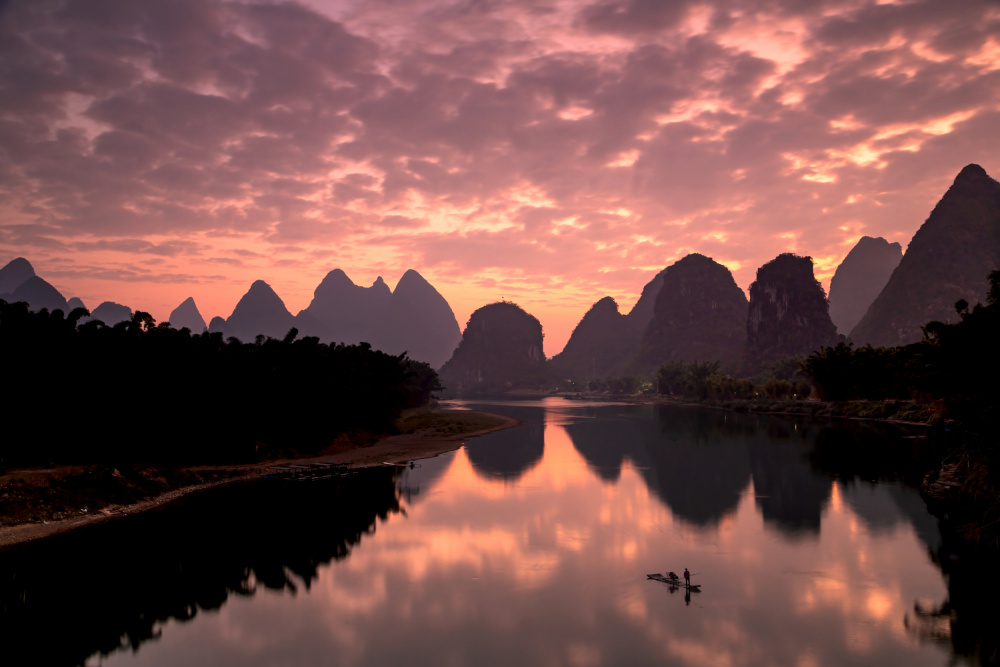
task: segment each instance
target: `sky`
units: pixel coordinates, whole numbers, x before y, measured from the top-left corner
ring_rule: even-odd
[[[365,287],[381,275],[392,288],[407,269],[416,269],[448,299],[462,328],[473,310],[502,298],[515,302],[542,321],[547,356],[560,351],[579,319],[596,300],[611,295],[626,313],[654,274],[693,251],[730,267],[739,286],[747,290],[758,267],[785,251],[811,256],[822,284],[863,234],[906,244],[963,166],[974,162],[1000,177],[1000,1],[602,0],[312,0],[295,3],[203,0],[0,0],[0,265],[21,255],[66,296],[79,296],[91,309],[106,299],[150,312],[160,321],[191,295],[205,318],[228,316],[255,279],[268,281],[293,314],[306,307],[324,274],[337,267]]]

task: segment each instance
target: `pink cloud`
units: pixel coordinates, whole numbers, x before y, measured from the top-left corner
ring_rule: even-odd
[[[590,303],[611,294],[626,311],[655,272],[688,252],[702,252],[733,265],[738,283],[746,288],[758,266],[789,249],[836,263],[860,234],[880,235],[905,244],[960,168],[973,161],[1000,175],[1000,68],[995,65],[1000,12],[986,0],[946,6],[932,0],[893,4],[732,0],[714,4],[638,1],[468,3],[433,0],[285,3],[93,0],[15,0],[5,4],[0,49],[0,261],[27,255],[41,275],[58,273],[61,289],[167,313],[197,285],[213,285],[199,300],[205,315],[229,312],[248,284],[259,277],[279,286],[292,311],[304,306],[322,275],[336,264],[363,281],[416,268],[452,301],[460,321],[505,290],[547,327],[546,353],[555,354]]]

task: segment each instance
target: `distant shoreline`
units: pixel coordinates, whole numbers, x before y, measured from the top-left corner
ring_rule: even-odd
[[[428,423],[419,425],[411,432],[383,437],[372,445],[351,447],[335,453],[299,458],[285,458],[249,464],[217,466],[194,466],[191,470],[223,470],[237,473],[228,478],[177,488],[146,500],[126,505],[111,505],[91,511],[82,507],[77,515],[64,519],[0,526],[0,551],[15,549],[45,538],[162,508],[184,497],[219,487],[261,479],[272,467],[290,464],[331,463],[343,464],[350,468],[363,468],[430,458],[458,449],[467,439],[518,426],[523,422],[515,418],[475,411],[431,409],[420,414],[432,416]],[[0,478],[0,483],[12,475],[25,474],[24,471],[12,470]],[[46,474],[47,470],[31,473]]]
[[[818,400],[774,399],[735,400],[704,402],[661,394],[616,394],[585,392],[554,392],[543,390],[511,390],[504,395],[513,398],[541,398],[551,396],[572,400],[581,400],[634,403],[638,404],[691,406],[751,413],[820,418],[836,418],[926,427],[932,425],[931,419],[936,413],[930,409],[922,408],[911,401],[874,401],[860,400],[835,402]],[[924,417],[924,420],[905,419],[892,416],[901,414]],[[913,408],[908,412],[903,412],[901,408]],[[475,398],[463,398],[473,402]]]

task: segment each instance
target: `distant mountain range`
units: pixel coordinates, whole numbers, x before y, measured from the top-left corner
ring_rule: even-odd
[[[833,343],[839,339],[828,315],[825,294],[814,276],[811,258],[783,254],[760,269],[756,301],[752,285],[750,303],[726,267],[705,256],[696,253],[688,255],[660,272],[643,290],[643,296],[627,317],[620,314],[614,300],[607,296],[596,303],[578,324],[562,353],[551,359],[550,370],[555,379],[587,379],[627,374],[647,375],[669,362],[719,361],[724,372],[756,372],[763,363],[810,352],[820,345]]]
[[[881,238],[862,237],[838,267],[831,282],[829,301],[814,276],[811,259],[785,253],[759,269],[748,304],[726,268],[701,255],[689,255],[661,272],[643,289],[643,296],[627,317],[621,314],[615,301],[608,296],[596,302],[577,325],[563,352],[553,358],[550,367],[555,377],[582,379],[634,372],[644,374],[669,361],[721,361],[724,367],[751,373],[766,363],[791,356],[802,356],[848,336],[855,344],[898,345],[920,340],[923,326],[932,320],[956,321],[955,303],[962,298],[970,304],[984,300],[988,273],[1000,267],[1000,185],[977,164],[965,167],[914,237],[904,256],[900,245]]]
[[[564,349],[546,365],[550,377],[583,379],[630,373],[645,374],[669,361],[720,361],[728,368],[750,372],[771,361],[812,352],[821,346],[834,344],[847,333],[854,344],[899,345],[919,340],[928,321],[956,321],[956,301],[984,301],[988,273],[1000,267],[1000,184],[977,165],[966,166],[914,236],[902,258],[900,245],[880,238],[863,237],[847,255],[832,278],[829,302],[814,276],[811,258],[784,253],[759,269],[748,302],[727,268],[703,255],[690,254],[652,277],[629,314],[622,314],[613,298],[600,298],[583,316]],[[342,270],[334,269],[321,281],[309,306],[294,316],[266,282],[255,281],[228,318],[214,317],[208,328],[249,342],[259,335],[283,338],[294,326],[301,336],[316,336],[325,342],[366,343],[394,355],[407,351],[410,357],[447,370],[454,387],[483,383],[500,387],[520,377],[541,379],[539,361],[545,366],[539,321],[511,303],[491,304],[474,312],[463,335],[445,298],[415,271],[407,271],[392,291],[380,276],[370,287],[356,286]],[[28,261],[18,257],[0,270],[0,299],[28,302],[31,308],[67,309],[83,305],[78,299],[67,299],[36,274]],[[203,332],[205,323],[191,298],[170,314],[176,325]],[[131,316],[129,308],[105,302],[92,313],[113,320]]]
[[[293,316],[273,289],[263,280],[255,281],[228,318],[214,317],[208,328],[193,299],[189,297],[171,312],[169,321],[176,328],[186,327],[196,334],[208,330],[251,343],[259,335],[282,339],[294,327],[300,336],[316,336],[323,342],[354,344],[366,342],[376,349],[396,355],[406,352],[409,357],[438,368],[449,358],[461,339],[461,332],[451,307],[435,288],[414,270],[407,271],[392,292],[380,276],[370,288],[355,285],[341,269],[335,269],[328,274],[316,289],[310,306]],[[76,296],[68,302],[56,288],[35,274],[29,261],[17,257],[0,270],[0,298],[9,302],[26,301],[32,310],[70,310],[85,305]],[[132,317],[132,309],[120,304],[105,302],[94,309],[86,320],[100,320],[109,326]]]
[[[392,292],[380,276],[371,287],[356,286],[342,270],[334,269],[321,281],[309,306],[293,316],[270,286],[262,280],[255,281],[227,319],[214,318],[209,328],[250,343],[258,334],[282,339],[294,326],[301,336],[315,336],[324,342],[352,344],[367,342],[375,349],[396,355],[406,352],[410,358],[427,363],[437,369],[449,358],[461,339],[461,332],[451,307],[435,288],[417,272],[408,269]]]

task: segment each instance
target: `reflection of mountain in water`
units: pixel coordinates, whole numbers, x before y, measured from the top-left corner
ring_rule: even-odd
[[[627,459],[637,468],[650,490],[679,516],[698,525],[714,525],[726,514],[735,510],[750,475],[745,442],[734,435],[742,429],[738,422],[744,416],[693,408],[673,407],[656,411],[658,419],[651,420],[638,413],[636,408],[621,408],[612,413],[608,408],[598,408],[601,418],[593,421],[583,420],[567,425],[566,429],[576,449],[600,477],[608,481],[618,480],[623,462]]]
[[[927,511],[926,504],[916,489],[895,484],[852,481],[841,484],[841,494],[843,499],[863,522],[867,530],[873,533],[891,532],[901,524],[911,524],[916,534],[928,549],[929,553],[936,553],[941,545],[941,536],[937,519]]]
[[[221,489],[179,506],[66,535],[0,555],[0,642],[4,647],[4,664],[81,664],[93,653],[109,654],[126,645],[134,648],[159,635],[161,625],[169,619],[188,620],[200,611],[220,608],[231,595],[253,595],[258,587],[295,592],[300,586],[309,588],[322,564],[346,557],[363,536],[374,531],[376,517],[384,518],[399,509],[392,469],[376,469],[354,476],[321,483],[259,483]]]
[[[612,483],[617,480],[626,459],[636,467],[651,491],[680,518],[700,526],[714,525],[738,506],[740,496],[752,479],[756,496],[755,503],[767,525],[789,536],[818,535],[823,512],[831,495],[833,478],[848,475],[846,464],[827,467],[818,463],[835,459],[828,446],[851,442],[853,448],[879,448],[896,453],[913,445],[902,437],[908,432],[892,426],[858,426],[854,421],[823,425],[767,415],[737,413],[684,406],[658,406],[655,420],[646,419],[641,407],[591,408],[565,427],[575,447],[598,477]],[[937,528],[928,516],[918,495],[911,489],[882,486],[875,500],[848,494],[846,500],[870,525],[888,528],[902,521],[911,522],[929,547],[935,543]]]
[[[470,440],[465,446],[466,453],[475,471],[484,478],[500,478],[507,481],[514,481],[540,462],[544,453],[544,408],[538,407],[504,406],[502,410],[493,411],[522,420],[523,425],[514,429],[508,429]]]
[[[786,535],[793,536],[810,535],[818,537],[822,513],[830,497],[832,486],[830,477],[811,469],[806,458],[809,442],[815,438],[815,431],[805,426],[771,418],[765,418],[765,437],[755,438],[750,447],[750,454],[756,505],[766,521]]]

